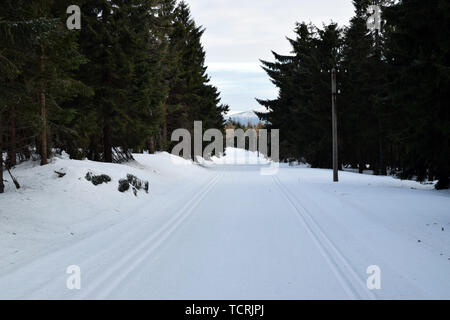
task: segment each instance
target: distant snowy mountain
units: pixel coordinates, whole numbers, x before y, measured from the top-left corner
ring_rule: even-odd
[[[259,117],[256,115],[255,111],[230,111],[229,113],[225,115],[225,119],[228,121],[232,120],[233,121],[245,126],[246,125],[250,123],[252,126],[257,125],[260,121]],[[266,111],[259,110],[255,110],[258,112],[264,112]]]

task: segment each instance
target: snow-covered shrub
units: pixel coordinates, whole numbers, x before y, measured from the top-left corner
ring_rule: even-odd
[[[85,177],[86,180],[91,182],[96,186],[105,183],[111,182],[111,177],[110,177],[107,175],[103,174],[99,175],[95,175],[91,172],[88,172]]]
[[[129,190],[130,188],[130,184],[127,179],[122,179],[119,181],[119,185],[118,190],[120,192],[125,192]]]
[[[119,185],[118,190],[121,192],[125,192],[129,190],[131,186],[133,191],[133,192],[136,197],[138,191],[143,189],[147,194],[149,190],[149,182],[140,179],[134,175],[128,173],[126,179],[122,179],[119,181]]]
[[[127,180],[131,186],[132,185],[136,190],[139,190],[144,189],[148,194],[149,188],[149,183],[148,181],[144,181],[131,174],[127,174]],[[136,192],[135,193],[136,195]]]

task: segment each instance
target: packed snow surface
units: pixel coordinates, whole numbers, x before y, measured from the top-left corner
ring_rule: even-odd
[[[165,153],[135,155],[136,161],[122,165],[70,160],[65,157],[55,158],[50,165],[42,167],[32,162],[22,164],[12,171],[23,187],[16,192],[8,179],[6,193],[0,196],[0,298],[51,299],[423,299],[450,299],[450,193],[432,190],[432,186],[391,178],[340,172],[340,183],[332,183],[332,171],[282,166],[275,176],[261,176],[259,167],[268,163],[250,164],[242,159],[259,159],[258,154],[248,154],[242,150],[228,149],[225,158],[212,158],[212,166],[201,166]],[[118,180],[125,178],[128,173],[150,182],[149,193],[118,192]],[[368,266],[378,266],[380,270],[381,290],[369,290],[366,283]],[[69,276],[66,272],[69,266],[80,266],[81,290],[69,290],[66,283]],[[110,175],[112,182],[95,186],[84,178],[87,172]],[[225,160],[231,156],[240,160],[230,166]],[[54,170],[67,174],[60,179]]]
[[[270,163],[270,160],[268,159],[262,154],[256,151],[256,152],[247,151],[243,149],[229,148],[225,148],[225,154],[218,157],[214,156],[210,159],[213,164],[226,165],[266,165]]]

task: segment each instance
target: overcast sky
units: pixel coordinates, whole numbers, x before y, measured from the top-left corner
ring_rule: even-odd
[[[221,92],[222,102],[230,105],[232,110],[246,111],[261,108],[254,98],[275,98],[278,92],[260,67],[259,59],[272,60],[271,50],[285,55],[291,50],[285,36],[293,37],[293,30],[296,22],[311,22],[319,27],[324,22],[334,21],[342,25],[347,24],[354,11],[352,0],[185,0],[191,7],[192,14],[197,24],[204,26],[206,30],[202,40],[207,56],[208,73],[211,77],[212,83],[218,87]]]

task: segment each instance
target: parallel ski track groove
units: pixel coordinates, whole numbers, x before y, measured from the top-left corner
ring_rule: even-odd
[[[312,216],[312,214],[302,205],[300,203],[292,193],[280,180],[277,176],[273,176],[273,180],[280,191],[294,209],[299,217],[302,224],[305,228],[309,235],[315,243],[346,292],[351,299],[361,299],[374,300],[377,298],[375,294],[366,287],[366,282],[358,276],[358,275],[344,256],[324,233]]]
[[[100,291],[95,297],[95,299],[106,299],[130,274],[158,248],[163,244],[166,239],[188,218],[190,217],[195,209],[213,188],[222,178],[224,174],[218,174],[202,189],[179,210],[180,213],[170,219],[147,239],[124,256],[112,267],[104,273],[93,283],[89,284],[81,295],[81,299],[89,298],[91,294]],[[106,284],[105,290],[99,288]]]
[[[36,286],[26,294],[23,294],[17,297],[19,299],[38,299],[44,289],[50,292],[60,287],[62,283],[65,283],[67,275],[63,274],[55,279],[53,277]],[[121,235],[112,243],[100,251],[96,254],[84,259],[81,265],[88,266],[94,263],[98,257],[107,254],[114,248],[115,244],[121,241],[125,236]],[[219,175],[216,175],[207,183],[205,188],[211,184]],[[170,221],[177,220],[175,219],[181,215],[179,214],[173,217],[172,217]],[[192,202],[196,197],[195,194],[194,197],[185,204],[187,204]],[[154,232],[159,232],[166,225],[164,225]],[[79,296],[85,296],[81,294],[71,297],[75,299]],[[57,251],[61,253],[61,250]],[[84,267],[83,270],[87,270]]]

